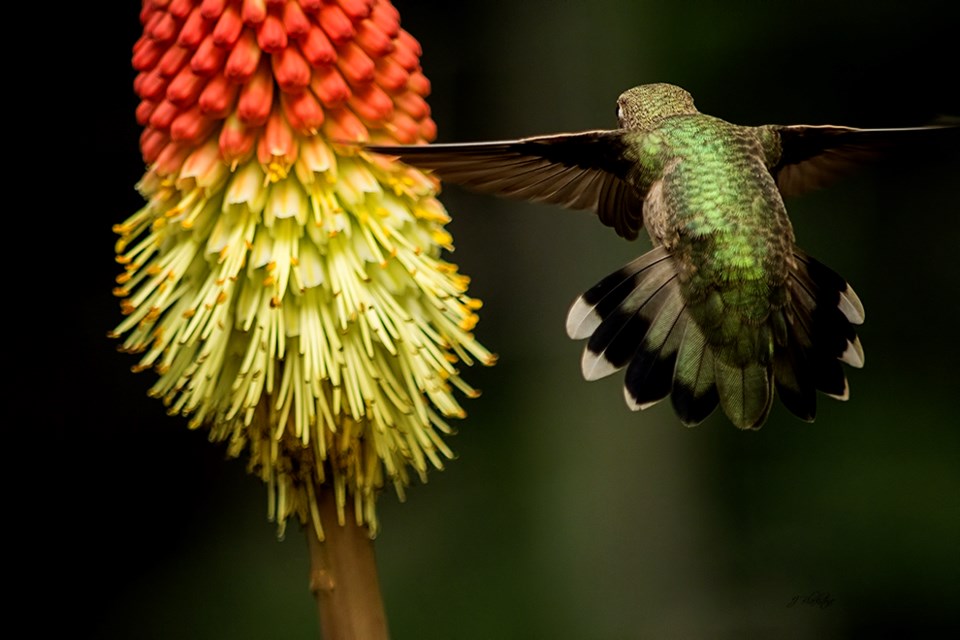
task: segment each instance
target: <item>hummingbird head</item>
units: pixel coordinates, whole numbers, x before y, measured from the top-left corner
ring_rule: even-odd
[[[692,96],[682,88],[666,83],[645,84],[628,90],[619,96],[617,114],[620,127],[626,129],[645,129],[670,116],[698,114]]]

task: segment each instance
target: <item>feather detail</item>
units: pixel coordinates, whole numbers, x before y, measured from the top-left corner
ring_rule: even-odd
[[[854,327],[864,321],[863,305],[854,291],[843,278],[796,247],[794,253],[796,266],[791,271],[788,285],[790,304],[787,313],[787,341],[777,344],[774,356],[774,372],[777,390],[785,406],[802,420],[812,421],[816,414],[816,389],[836,399],[845,400],[849,397],[849,386],[841,363],[857,368],[864,365],[864,352]]]
[[[634,411],[646,409],[670,395],[673,385],[673,379],[680,343],[689,318],[685,311],[685,305],[677,282],[673,280],[664,288],[668,291],[667,298],[649,328],[626,371],[624,387],[625,396],[628,406]]]
[[[586,380],[594,380],[607,376],[628,364],[665,306],[675,301],[682,302],[675,280],[676,274],[671,261],[665,260],[640,273],[640,279],[619,305],[610,312],[603,314],[603,320],[589,338],[582,360],[582,371]]]
[[[828,125],[769,125],[758,129],[771,131],[779,137],[778,154],[771,159],[770,169],[783,196],[792,196],[825,186],[869,163],[895,151],[903,151],[908,148],[921,149],[928,145],[937,144],[946,149],[951,140],[956,143],[960,137],[960,128],[953,124],[920,127],[875,129],[865,129]]]
[[[567,317],[566,330],[569,337],[573,339],[583,339],[589,337],[606,317],[621,305],[625,298],[633,292],[645,278],[644,272],[667,260],[670,256],[664,248],[658,246],[602,280],[578,298],[572,305]]]
[[[719,398],[715,382],[713,351],[707,346],[705,337],[694,321],[688,321],[685,326],[685,331],[680,343],[674,371],[674,381],[671,401],[675,411],[685,426],[694,426],[700,424],[715,410],[719,403]]]
[[[740,429],[757,429],[761,427],[770,412],[773,400],[773,371],[769,365],[753,362],[742,365],[730,364],[719,358],[715,359],[715,376],[720,405],[730,420]]]
[[[625,158],[626,143],[624,130],[597,130],[579,133],[541,136],[505,141],[453,144],[407,145],[366,145],[364,150],[395,156],[416,167],[433,171],[443,180],[482,193],[517,199],[554,204],[573,209],[585,209],[595,211],[602,223],[615,228],[618,234],[634,240],[643,224],[643,196],[626,180],[633,164]]]
[[[670,396],[674,410],[687,427],[702,423],[719,405],[737,428],[759,429],[768,417],[776,393],[788,409],[802,420],[812,421],[816,414],[816,391],[844,401],[850,392],[842,365],[863,366],[863,349],[853,327],[864,319],[863,304],[844,279],[797,248],[787,283],[788,303],[772,312],[766,324],[756,328],[771,341],[772,358],[747,362],[722,345],[712,345],[688,311],[672,258],[663,247],[657,247],[599,282],[575,301],[567,317],[567,334],[574,339],[589,338],[580,363],[585,379],[596,380],[626,367],[624,397],[631,410],[643,410]]]

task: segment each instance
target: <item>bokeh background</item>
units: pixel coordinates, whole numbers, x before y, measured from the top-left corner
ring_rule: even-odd
[[[443,194],[457,248],[454,258],[473,279],[472,293],[485,301],[477,336],[501,356],[498,366],[465,375],[484,391],[450,443],[459,457],[400,502],[389,492],[380,499],[382,531],[376,543],[391,634],[398,639],[836,638],[939,635],[960,625],[960,343],[959,339],[960,153],[950,148],[935,158],[899,158],[828,190],[787,202],[801,246],[853,282],[866,307],[866,368],[851,373],[852,400],[844,404],[823,398],[815,424],[800,423],[778,405],[761,432],[738,432],[719,414],[693,430],[681,426],[666,403],[638,415],[627,410],[619,376],[589,384],[579,378],[580,349],[564,333],[565,310],[576,295],[650,246],[646,238],[628,244],[584,213],[476,196],[449,186]],[[104,336],[121,316],[110,293],[115,273],[110,226],[141,206],[133,186],[142,173],[129,54],[139,30],[137,1],[82,8],[68,28],[77,39],[63,49],[83,119],[73,117],[61,148],[81,159],[73,171],[85,186],[58,225],[70,274],[62,313],[53,318],[58,352],[45,368],[40,481],[54,505],[36,527],[52,537],[41,557],[51,560],[56,580],[41,590],[51,611],[36,623],[98,638],[308,638],[317,636],[316,608],[307,590],[307,548],[298,526],[291,525],[283,542],[266,518],[266,489],[234,460],[145,395],[154,375],[129,373],[134,362]],[[742,124],[789,123],[907,126],[959,111],[956,3],[929,0],[803,3],[510,0],[396,1],[405,28],[421,41],[440,141],[481,140],[613,126],[617,94],[636,84],[665,80],[688,88],[702,111]]]

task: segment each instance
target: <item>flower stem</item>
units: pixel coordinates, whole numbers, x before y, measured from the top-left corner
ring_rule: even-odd
[[[320,518],[324,526],[324,539],[320,540],[312,523],[306,527],[311,562],[310,587],[317,601],[323,640],[385,640],[389,638],[372,543],[367,528],[359,525],[348,515],[343,526],[339,525],[334,491],[320,489],[318,497]]]

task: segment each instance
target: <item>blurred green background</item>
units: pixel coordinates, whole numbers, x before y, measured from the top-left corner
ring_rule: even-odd
[[[650,246],[646,238],[628,244],[584,213],[476,196],[451,187],[443,193],[457,247],[453,259],[474,279],[471,293],[485,301],[477,336],[502,357],[494,369],[468,371],[465,377],[483,390],[450,442],[459,457],[400,502],[389,492],[380,499],[382,530],[376,544],[391,631],[394,639],[633,638],[775,638],[921,637],[960,628],[960,342],[957,338],[960,154],[954,148],[935,159],[901,157],[826,191],[787,202],[800,245],[851,281],[865,304],[866,368],[851,373],[852,399],[845,404],[822,398],[816,423],[802,424],[777,405],[761,432],[739,432],[718,414],[696,429],[683,428],[666,405],[635,415],[622,402],[622,375],[588,385],[579,376],[580,350],[563,332],[566,309],[575,296]],[[68,147],[91,154],[78,176],[86,181],[79,212],[63,222],[65,246],[84,277],[65,294],[70,314],[54,320],[62,340],[49,383],[63,399],[46,409],[42,483],[50,481],[53,504],[41,528],[57,537],[44,553],[76,590],[41,626],[65,626],[73,635],[106,638],[308,638],[317,636],[316,608],[307,590],[307,547],[297,525],[280,542],[266,516],[266,490],[244,468],[145,395],[154,374],[131,375],[133,360],[103,336],[120,316],[111,292],[114,273],[111,227],[141,205],[133,186],[142,173],[129,54],[139,30],[137,1],[110,6],[116,30],[75,28],[86,70],[76,97],[89,112]],[[701,111],[743,124],[784,123],[908,126],[959,110],[956,2],[768,3],[500,0],[434,3],[396,0],[404,27],[422,42],[440,141],[480,140],[614,126],[615,97],[635,84],[667,80],[691,91]],[[49,602],[63,598],[47,584]]]

